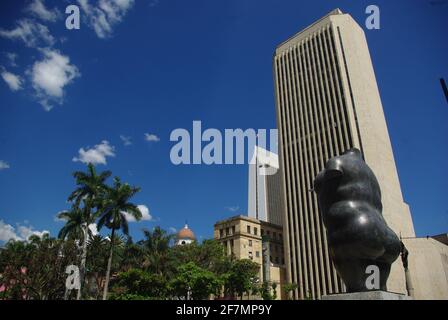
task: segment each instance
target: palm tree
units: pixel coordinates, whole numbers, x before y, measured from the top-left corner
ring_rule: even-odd
[[[66,221],[65,225],[60,230],[58,236],[59,239],[63,239],[78,240],[78,246],[82,246],[80,278],[80,284],[84,285],[85,268],[87,252],[87,243],[93,234],[89,227],[95,220],[95,216],[91,214],[91,205],[88,204],[88,199],[83,200],[84,205],[81,207],[73,206],[69,211],[63,211],[58,214],[58,218]],[[81,287],[77,294],[77,299],[81,299]]]
[[[93,235],[90,229],[85,230],[85,226],[87,223],[87,226],[95,222],[95,218],[89,213],[89,205],[85,204],[82,208],[74,206],[69,210],[63,211],[58,214],[58,219],[64,220],[65,224],[60,230],[58,234],[58,238],[62,239],[79,240],[80,244],[84,244],[85,240],[87,240]],[[87,232],[87,238],[86,235],[86,230]]]
[[[80,171],[73,172],[73,175],[76,180],[77,188],[72,192],[68,198],[68,201],[74,202],[74,208],[78,208],[82,213],[80,219],[77,220],[83,231],[82,234],[83,235],[82,239],[88,239],[89,231],[89,225],[94,222],[97,216],[98,210],[94,213],[92,213],[93,208],[98,208],[101,202],[101,198],[106,187],[105,184],[106,179],[111,176],[111,171],[104,171],[98,174],[97,173],[93,164],[89,163],[87,169],[87,173]],[[81,286],[84,282],[84,278],[87,252],[87,241],[83,241],[83,247],[81,261],[80,276]],[[78,301],[81,297],[81,289],[79,289],[77,297]],[[81,200],[84,205],[82,211],[80,208]]]
[[[76,180],[76,184],[78,185],[78,188],[72,192],[68,199],[70,201],[75,201],[75,205],[78,207],[82,199],[87,198],[93,199],[97,197],[103,193],[105,188],[105,182],[111,175],[111,171],[104,171],[98,174],[96,172],[95,168],[93,164],[89,163],[87,169],[87,173],[81,171],[77,171],[72,174]]]
[[[86,280],[89,285],[89,293],[98,299],[102,294],[104,283],[104,276],[106,272],[106,265],[103,263],[108,260],[109,255],[110,243],[109,239],[98,234],[90,238],[88,242],[88,255],[86,271]],[[120,265],[121,270],[123,261],[116,261],[116,256],[123,256],[125,249],[125,239],[116,235],[114,238],[114,250],[113,254],[114,258],[114,266]]]
[[[86,277],[89,277],[89,280],[94,279],[96,288],[95,298],[98,299],[102,287],[104,276],[105,270],[106,272],[104,263],[108,257],[108,251],[109,247],[108,242],[104,237],[99,234],[91,237],[88,242],[88,255],[86,273]],[[89,286],[92,287],[92,285]]]
[[[125,244],[122,256],[122,260],[120,266],[122,271],[127,271],[134,268],[140,268],[144,262],[144,255],[145,251],[143,247],[137,243],[133,243],[131,238],[129,236]]]
[[[136,193],[140,191],[140,187],[133,187],[126,183],[122,184],[119,178],[115,176],[113,187],[106,188],[106,194],[104,198],[101,207],[100,217],[98,221],[98,230],[105,226],[110,229],[111,229],[110,248],[103,294],[103,300],[107,299],[109,281],[113,255],[115,232],[121,229],[125,236],[129,234],[128,224],[125,213],[129,214],[137,220],[141,219],[142,215],[137,206],[129,201]]]
[[[167,259],[167,255],[170,243],[174,236],[175,235],[169,234],[158,226],[151,231],[147,230],[143,230],[144,235],[146,239],[139,242],[144,247],[145,251],[143,266],[151,269],[151,271],[157,274],[161,274],[165,268],[166,263]]]

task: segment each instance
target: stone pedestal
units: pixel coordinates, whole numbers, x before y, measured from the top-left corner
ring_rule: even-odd
[[[348,293],[329,295],[322,296],[321,300],[413,300],[412,297],[406,295],[389,292],[383,291],[367,291],[365,292],[360,292]]]

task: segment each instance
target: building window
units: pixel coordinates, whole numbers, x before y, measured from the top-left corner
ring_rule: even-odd
[[[264,234],[264,230],[262,228],[261,230],[261,236],[265,235]]]
[[[228,237],[229,233],[229,228],[226,228],[226,234]]]
[[[258,230],[255,226],[254,229],[254,235],[258,235]]]
[[[256,251],[256,256],[258,259],[260,255],[259,251]]]
[[[232,235],[234,235],[236,233],[235,226],[232,226]]]
[[[249,225],[247,227],[247,233],[249,233],[250,235],[251,229]]]
[[[252,240],[249,240],[249,247],[252,247]]]
[[[220,234],[220,238],[222,238],[224,233],[222,228],[221,230],[220,228],[219,232]]]
[[[249,259],[253,260],[253,255],[251,251],[249,251],[248,255],[249,253]]]

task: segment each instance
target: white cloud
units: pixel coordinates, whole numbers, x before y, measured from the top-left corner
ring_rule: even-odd
[[[8,163],[2,160],[0,160],[0,170],[9,169],[10,167]]]
[[[98,235],[99,231],[98,233],[97,224],[95,223],[93,223],[88,226],[88,227],[92,233],[92,236],[94,236]]]
[[[51,35],[47,27],[43,25],[32,20],[26,19],[22,19],[17,22],[17,27],[11,30],[0,29],[0,36],[13,40],[19,40],[23,41],[26,46],[31,47],[37,47],[43,45],[53,45],[55,41],[54,37]]]
[[[54,106],[50,103],[54,101],[62,104],[64,93],[64,87],[71,83],[75,78],[80,76],[80,72],[76,66],[70,63],[69,57],[62,54],[59,51],[46,49],[42,50],[44,57],[42,60],[35,62],[33,66],[29,72],[33,86],[42,105],[48,112]]]
[[[10,52],[6,52],[5,55],[8,60],[9,63],[11,67],[16,67],[17,65],[16,61],[18,57],[19,56],[15,53]]]
[[[147,206],[143,205],[137,205],[138,208],[142,214],[141,222],[142,221],[151,221],[152,219],[152,217],[149,212],[149,208]]]
[[[106,157],[115,157],[115,147],[110,145],[108,141],[103,140],[100,144],[96,145],[92,148],[88,149],[80,148],[78,152],[78,157],[74,157],[72,160],[75,162],[81,162],[86,164],[91,163],[94,165],[99,164],[107,165]]]
[[[30,13],[36,17],[49,22],[54,22],[60,18],[61,18],[61,14],[59,10],[55,8],[50,10],[51,9],[46,8],[45,3],[44,5],[44,0],[34,0],[27,6],[26,11]]]
[[[225,208],[231,212],[235,212],[239,210],[241,208],[238,206],[229,206],[231,207],[227,207]]]
[[[120,138],[125,146],[129,146],[132,145],[131,137],[122,135],[120,135]]]
[[[12,91],[17,91],[21,89],[22,89],[22,87],[23,81],[21,77],[17,75],[12,73],[5,70],[1,71],[1,76],[6,83]]]
[[[2,220],[0,220],[0,241],[6,242],[10,240],[15,240],[26,241],[32,235],[36,235],[41,237],[45,234],[49,234],[49,231],[45,230],[41,231],[36,230],[31,226],[24,225],[18,224],[16,228],[9,224],[7,224]]]
[[[28,240],[29,237],[33,235],[37,235],[37,236],[41,237],[45,234],[49,234],[49,231],[46,230],[42,231],[33,230],[33,227],[29,226],[23,226],[19,225],[17,228],[18,233],[20,238],[24,240]]]
[[[12,226],[8,224],[4,223],[4,221],[2,220],[0,220],[0,241],[2,241],[6,242],[12,239],[15,240],[20,240],[18,236],[15,232],[15,228]]]
[[[92,27],[99,38],[107,38],[111,36],[113,31],[113,27],[122,21],[122,20],[128,11],[134,4],[135,0],[102,0],[96,1],[96,5],[91,5],[89,0],[78,0],[78,2],[87,17],[88,23]]]
[[[147,206],[143,205],[137,205],[138,208],[142,214],[142,218],[138,221],[149,221],[153,220],[153,219],[149,212],[149,208]],[[128,222],[136,222],[137,220],[130,214],[126,212],[123,212]]]
[[[153,134],[145,133],[144,136],[145,136],[145,140],[151,142],[156,142],[160,141],[160,139],[157,135]]]

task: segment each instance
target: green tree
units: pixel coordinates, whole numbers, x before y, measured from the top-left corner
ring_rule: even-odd
[[[129,237],[123,249],[121,264],[122,271],[127,271],[134,268],[141,268],[144,263],[144,257],[145,251],[143,247],[137,243],[133,243],[131,238]]]
[[[32,252],[30,246],[24,241],[9,240],[0,250],[0,286],[4,289],[0,296],[3,299],[9,299],[20,300],[25,299],[28,295],[26,288],[26,284],[28,275],[26,273],[26,266],[31,258]]]
[[[104,281],[107,268],[107,263],[109,255],[110,245],[110,239],[105,238],[100,235],[96,235],[88,240],[88,257],[86,267],[86,289],[84,293],[88,293],[91,298],[97,299],[101,298],[101,293],[104,288]],[[123,265],[126,248],[124,237],[115,234],[113,248],[113,255],[114,257],[111,269],[112,274],[119,271],[126,270],[127,266]]]
[[[111,299],[122,300],[133,299],[138,297],[141,299],[166,299],[168,290],[166,281],[163,276],[147,272],[140,269],[130,269],[126,271],[119,273],[113,284],[112,289]]]
[[[142,215],[137,206],[129,201],[136,193],[140,191],[140,188],[131,186],[127,183],[123,184],[118,177],[115,176],[113,186],[106,189],[106,194],[102,201],[100,217],[98,221],[98,228],[100,229],[104,226],[111,229],[110,246],[109,256],[107,265],[106,276],[103,293],[103,300],[107,300],[108,289],[110,278],[110,273],[112,265],[115,232],[120,229],[125,235],[129,234],[128,224],[125,213],[131,214],[137,221],[141,219]]]
[[[197,265],[201,267],[211,271],[217,274],[221,274],[226,272],[229,265],[228,262],[230,258],[225,255],[223,245],[217,241],[213,239],[208,239],[203,241],[200,245],[195,246],[194,254],[193,258]]]
[[[260,289],[259,287],[259,292],[263,300],[276,300],[277,298],[277,293],[276,288],[277,290],[277,285],[274,281],[273,283],[267,282],[263,282],[261,285]]]
[[[194,242],[190,244],[171,247],[168,253],[168,258],[166,267],[164,269],[164,273],[166,277],[171,278],[175,277],[177,274],[177,266],[192,262],[199,267],[213,273],[219,280],[223,283],[226,276],[229,272],[232,264],[230,258],[225,255],[223,246],[217,240],[204,240],[202,243]],[[216,295],[220,297],[223,286],[221,285]]]
[[[58,218],[65,221],[65,225],[60,230],[58,234],[58,239],[64,239],[77,240],[82,249],[81,253],[80,276],[80,282],[81,286],[77,293],[77,300],[81,299],[83,289],[85,284],[86,264],[88,245],[87,246],[88,240],[93,234],[89,227],[95,220],[95,216],[91,214],[91,206],[87,204],[90,200],[86,198],[83,201],[84,205],[81,207],[73,205],[70,211],[63,211],[58,214]]]
[[[271,285],[272,289],[272,300],[276,300],[277,298],[277,283],[273,282]]]
[[[200,267],[213,272],[216,274],[224,274],[230,270],[230,264],[231,266],[230,258],[225,255],[223,246],[217,240],[205,240],[201,243],[193,242],[191,244],[173,247],[170,251],[170,263],[176,266],[190,262],[193,262]]]
[[[259,265],[251,260],[247,259],[243,259],[239,260],[233,260],[231,264],[230,271],[226,274],[225,278],[225,282],[226,292],[232,295],[237,294],[242,300],[244,293],[251,291],[255,283],[258,278],[259,269],[260,269]]]
[[[152,231],[148,230],[143,230],[144,235],[145,239],[138,243],[143,247],[144,252],[143,257],[143,266],[148,270],[157,274],[161,275],[165,271],[167,271],[167,266],[169,257],[168,256],[170,245],[174,235],[169,234],[158,226],[156,226]]]
[[[198,266],[193,261],[178,267],[176,276],[171,282],[170,286],[171,286],[174,296],[187,299],[188,297],[195,300],[200,300],[207,299],[212,294],[218,295],[223,283],[221,279],[211,272]]]
[[[52,238],[47,233],[41,238],[34,235],[30,237],[28,242],[22,241],[9,241],[0,252],[0,286],[4,286],[3,298],[10,299],[34,299],[38,300],[57,299],[63,299],[65,291],[65,281],[66,277],[65,270],[66,266],[71,264],[78,254],[78,249],[74,241],[64,241]]]
[[[85,219],[85,210],[78,207],[73,207],[69,210],[63,211],[57,215],[58,219],[64,220],[65,224],[60,230],[58,234],[58,238],[61,239],[79,240],[81,244],[83,243],[85,238],[84,233],[85,231],[84,227]],[[88,230],[90,236],[92,231]]]
[[[283,290],[288,299],[292,299],[292,294],[298,287],[299,286],[295,283],[287,283],[282,286],[282,288]]]
[[[81,286],[84,284],[84,277],[86,265],[87,251],[87,240],[90,232],[89,225],[95,221],[98,213],[98,208],[101,202],[101,199],[106,189],[105,182],[111,175],[111,171],[104,171],[98,174],[93,164],[89,163],[87,167],[87,172],[79,171],[74,172],[73,175],[76,181],[77,187],[70,195],[67,199],[73,203],[72,216],[66,216],[66,218],[73,219],[67,221],[71,223],[65,229],[61,229],[60,236],[68,235],[70,231],[76,234],[82,245],[83,250],[82,250],[80,274]],[[77,298],[80,299],[82,290],[79,290]],[[91,212],[95,207],[97,208],[96,212]],[[83,207],[81,210],[81,201],[83,203]],[[82,228],[82,233],[77,229]],[[61,218],[65,218],[63,213]]]
[[[96,299],[100,297],[99,293],[102,288],[104,280],[104,276],[106,272],[106,262],[108,258],[109,252],[109,241],[100,235],[98,234],[90,238],[88,242],[88,253],[86,267],[86,277],[88,281],[88,293]]]

